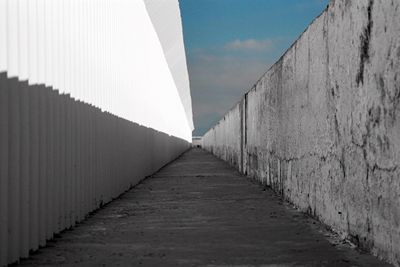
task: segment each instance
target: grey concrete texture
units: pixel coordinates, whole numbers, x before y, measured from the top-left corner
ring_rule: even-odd
[[[72,230],[64,232],[47,246],[31,256],[29,260],[23,260],[19,266],[259,266],[390,266],[365,253],[361,253],[344,243],[315,220],[286,204],[278,195],[241,175],[226,163],[203,150],[192,149],[151,177],[145,180],[135,187],[91,216]]]
[[[203,139],[204,147],[248,175],[271,187],[302,210],[311,214],[343,236],[349,238],[361,248],[400,266],[400,25],[400,1],[396,0],[331,0],[326,10],[317,18],[273,67],[267,71],[237,105],[232,108],[218,124],[205,134]]]
[[[191,146],[188,142],[120,118],[85,103],[76,100],[49,87],[42,85],[30,85],[15,78],[7,78],[7,73],[0,73],[0,267],[29,256],[29,252],[35,251],[62,230],[70,228],[86,218],[88,214],[114,199],[147,176],[152,174],[178,156]]]

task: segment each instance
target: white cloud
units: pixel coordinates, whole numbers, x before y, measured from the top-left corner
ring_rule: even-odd
[[[271,65],[270,61],[260,58],[255,58],[228,56],[218,56],[205,53],[200,53],[195,56],[189,58],[189,69],[193,102],[194,118],[196,126],[195,134],[201,135],[230,109],[237,101],[241,99],[246,91],[250,90],[253,85]]]
[[[192,50],[188,58],[188,67],[190,79],[194,118],[196,127],[195,131],[195,135],[201,135],[219,120],[236,102],[242,98],[244,93],[249,90],[254,84],[268,69],[281,53],[282,42],[286,40],[283,36],[267,39],[246,39],[242,40],[238,39],[220,46],[204,49],[198,49]]]
[[[270,39],[259,40],[255,39],[251,39],[243,40],[237,39],[231,42],[230,42],[225,45],[225,49],[229,50],[240,51],[268,51],[274,48],[274,40]]]

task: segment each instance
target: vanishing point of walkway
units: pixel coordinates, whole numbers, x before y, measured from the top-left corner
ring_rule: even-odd
[[[147,179],[115,201],[103,208],[72,230],[64,232],[45,248],[33,254],[29,260],[22,261],[21,266],[191,266],[387,266],[373,257],[356,251],[327,231],[317,222],[286,204],[270,190],[266,189],[235,171],[226,163],[199,149],[193,149],[188,152],[153,176]]]

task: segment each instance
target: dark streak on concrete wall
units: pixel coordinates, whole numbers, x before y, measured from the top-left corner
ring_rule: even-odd
[[[369,0],[369,2],[367,10],[368,18],[368,22],[362,33],[360,37],[361,44],[360,55],[360,63],[359,70],[356,77],[357,85],[360,85],[360,83],[364,83],[364,72],[365,64],[367,64],[369,60],[370,54],[369,49],[370,45],[370,41],[373,24],[372,17],[373,0]]]
[[[261,77],[252,90],[212,129],[203,138],[204,147],[236,167],[243,173],[271,187],[288,200],[353,241],[360,247],[400,266],[400,65],[400,2],[392,0],[362,0],[358,1],[332,0],[326,10],[317,18],[272,68]]]

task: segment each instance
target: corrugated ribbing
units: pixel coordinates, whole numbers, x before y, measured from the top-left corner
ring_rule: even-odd
[[[133,1],[129,0],[0,0],[1,13],[0,22],[0,72],[6,71],[9,78],[16,78],[20,81],[27,81],[29,85],[42,84],[57,90],[62,94],[69,94],[74,98],[126,119],[187,140],[191,140],[192,121],[186,115],[185,107],[191,106],[190,99],[184,98],[185,103],[183,104],[169,67],[157,34],[142,0]],[[175,29],[181,27],[179,18],[168,16],[162,16],[164,22],[173,25],[171,36],[177,35]],[[185,86],[179,84],[183,91],[189,91],[187,80]],[[179,51],[184,49],[182,39],[179,43]],[[163,28],[164,35],[168,35],[169,28]],[[171,9],[176,10],[177,3],[171,5]],[[166,14],[168,8],[164,8]],[[175,12],[176,17],[180,14]],[[187,71],[183,68],[182,73]]]
[[[30,250],[35,250],[42,246],[57,233],[84,219],[87,214],[113,199],[145,177],[153,173],[176,157],[188,148],[188,142],[165,134],[118,117],[86,103],[76,100],[49,87],[41,85],[30,86],[24,82],[8,78],[2,73],[0,79],[0,125],[0,191],[0,219],[1,265],[17,261],[21,257],[27,257]]]
[[[120,0],[0,0],[0,266],[15,262],[42,246],[57,233],[74,225],[94,210],[113,199],[145,177],[153,173],[187,149],[191,131],[184,109],[155,32],[142,1]]]

